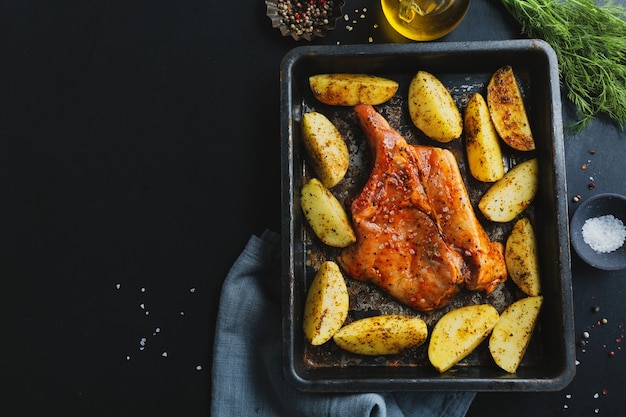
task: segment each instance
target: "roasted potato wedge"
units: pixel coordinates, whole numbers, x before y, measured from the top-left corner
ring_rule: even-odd
[[[543,300],[541,296],[523,298],[509,305],[502,313],[498,322],[495,326],[490,337],[489,344],[489,350],[496,364],[504,370],[510,373],[515,373],[525,353],[533,332],[541,307]]]
[[[414,77],[409,85],[408,100],[408,108],[411,119],[415,126],[431,139],[441,142],[449,142],[460,137],[463,129],[463,121],[460,113],[450,93],[437,77],[425,71],[419,71]]]
[[[533,226],[528,218],[522,218],[516,222],[506,242],[505,249],[505,261],[509,275],[513,282],[528,296],[537,296],[541,294],[541,286],[539,269],[537,256],[537,244]]]
[[[348,148],[342,136],[336,127],[324,114],[317,112],[309,112],[302,115],[302,132],[303,140],[309,161],[317,177],[327,188],[331,188],[338,184],[343,178],[348,170],[350,159]]]
[[[502,151],[500,145],[500,140],[492,122],[486,102],[483,96],[479,93],[475,93],[469,101],[466,107],[464,117],[464,134],[467,157],[467,162],[471,173],[474,178],[480,181],[487,182],[495,182],[504,176],[504,167]]]
[[[315,98],[325,104],[340,106],[354,106],[358,104],[367,104],[376,105],[381,104],[391,99],[398,89],[398,83],[390,79],[366,74],[332,73],[330,74],[319,74],[309,77],[309,84]]]
[[[312,178],[302,187],[301,194],[301,207],[305,217],[311,228],[317,237],[324,243],[330,246],[337,247],[344,247],[348,246],[356,241],[356,236],[349,218],[343,206],[329,190],[316,178]]]
[[[349,306],[349,297],[345,280],[338,265],[331,261],[326,261],[321,264],[314,278],[308,291],[304,309],[303,328],[306,339],[313,345],[320,345],[330,340],[341,327],[347,318]]]
[[[522,151],[530,151],[535,149],[535,144],[524,104],[523,98],[513,70],[511,66],[504,66],[496,71],[491,78],[487,88],[487,102],[491,117],[496,130],[504,142],[514,149]]]
[[[414,348],[424,343],[428,335],[427,324],[420,318],[402,315],[381,315],[357,320],[341,328],[333,337],[334,342],[343,349],[355,353],[365,355],[383,355],[396,354],[408,349]]]
[[[492,185],[482,197],[478,204],[478,208],[487,219],[496,222],[507,222],[512,220],[526,209],[532,202],[536,196],[538,185],[538,164],[536,158],[532,158],[517,165],[510,170],[499,180]]]
[[[461,307],[448,312],[439,319],[433,328],[428,348],[428,356],[431,363],[442,374],[471,353],[481,342],[487,338],[499,319],[498,311],[489,304],[480,304]]]

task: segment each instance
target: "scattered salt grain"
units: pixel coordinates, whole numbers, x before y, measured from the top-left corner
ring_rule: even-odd
[[[191,288],[190,291],[191,293],[195,293],[196,289],[195,287]]]
[[[201,371],[202,370],[202,366],[200,365],[198,365],[194,368],[198,371]]]
[[[169,354],[165,351],[160,355],[163,357],[167,357],[168,355]]]
[[[582,228],[582,233],[584,241],[594,250],[598,252],[605,253],[613,252],[621,247],[624,243],[626,239],[626,228],[621,220],[611,215],[605,215],[592,218],[586,220]]]
[[[146,290],[145,287],[143,287],[139,290],[143,293],[145,293]]]
[[[121,287],[121,284],[119,283],[118,282],[115,286],[118,291]]]

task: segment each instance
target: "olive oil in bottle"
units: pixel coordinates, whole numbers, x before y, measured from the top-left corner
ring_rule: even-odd
[[[381,0],[382,10],[387,20],[396,31],[407,38],[418,41],[427,41],[437,39],[451,32],[463,19],[468,9],[470,0]]]

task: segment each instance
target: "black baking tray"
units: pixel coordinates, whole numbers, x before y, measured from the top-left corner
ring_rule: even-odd
[[[282,205],[283,273],[283,364],[286,378],[301,391],[352,392],[413,390],[534,391],[554,391],[562,389],[573,379],[575,372],[575,348],[564,149],[560,91],[557,59],[551,47],[541,40],[512,40],[504,41],[370,45],[305,46],[293,49],[284,58],[281,65]],[[537,327],[523,361],[514,375],[500,370],[491,359],[485,343],[449,371],[440,374],[430,364],[427,357],[427,344],[399,355],[366,357],[344,352],[331,341],[315,348],[305,341],[302,329],[303,307],[307,289],[320,263],[337,255],[338,251],[320,243],[312,233],[302,215],[299,198],[301,185],[313,174],[307,166],[305,153],[301,141],[300,126],[302,113],[314,110],[324,113],[341,131],[351,151],[351,165],[345,179],[331,191],[349,208],[349,200],[359,193],[369,173],[368,152],[363,133],[358,128],[351,108],[326,106],[314,99],[308,84],[308,77],[313,74],[339,72],[366,73],[392,78],[400,83],[397,94],[387,103],[375,107],[410,142],[446,147],[456,155],[472,200],[475,205],[488,185],[479,183],[468,176],[465,161],[463,138],[447,144],[433,143],[411,124],[405,102],[409,82],[419,69],[431,72],[447,86],[462,112],[473,91],[486,94],[486,86],[492,74],[503,65],[512,65],[520,84],[536,141],[536,150],[529,153],[515,152],[503,145],[507,168],[531,156],[538,159],[540,174],[539,192],[532,206],[523,214],[530,217],[537,233],[544,302]],[[426,319],[429,329],[444,312],[462,305],[488,301],[501,311],[514,300],[523,296],[510,279],[491,295],[463,291],[450,305],[431,314],[426,314],[407,308],[372,286],[346,277],[350,295],[350,310],[347,322],[371,315],[398,313],[415,315]],[[504,242],[514,222],[494,225],[477,214],[492,239]]]

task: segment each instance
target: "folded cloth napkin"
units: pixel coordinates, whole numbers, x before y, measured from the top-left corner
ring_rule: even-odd
[[[394,417],[399,416],[434,417],[453,417],[465,415],[475,395],[473,392],[404,392],[328,394],[300,392],[288,383],[283,373],[281,361],[281,306],[280,302],[281,268],[280,235],[266,229],[261,237],[252,236],[226,277],[222,290],[216,326],[212,375],[212,391],[211,412],[213,417],[244,416],[307,416]]]

